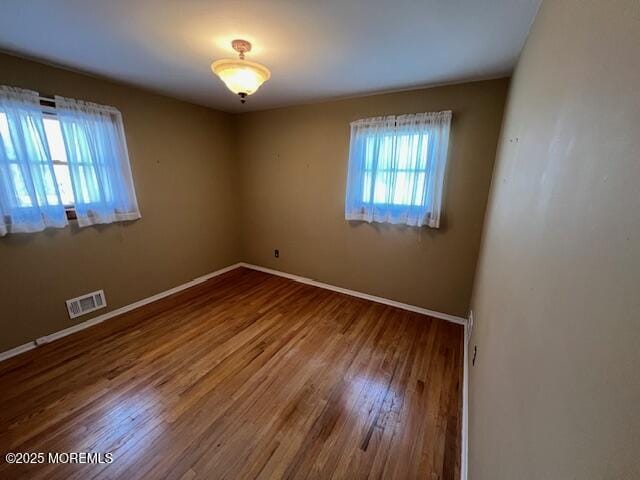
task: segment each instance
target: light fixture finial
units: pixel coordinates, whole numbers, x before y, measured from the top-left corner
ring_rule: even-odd
[[[233,49],[239,53],[239,58],[243,61],[245,58],[245,53],[251,51],[252,46],[250,42],[245,40],[239,39],[234,39],[231,44]]]

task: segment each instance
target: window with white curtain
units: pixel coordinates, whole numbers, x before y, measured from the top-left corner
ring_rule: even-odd
[[[451,120],[451,111],[432,113],[423,113],[362,119],[351,123],[351,133],[348,176],[345,206],[345,219],[350,220],[424,226],[439,227]]]
[[[67,225],[67,212],[73,211],[80,227],[95,224],[138,219],[140,215],[131,174],[121,114],[114,108],[56,96],[52,106],[43,106],[37,92],[0,85],[0,234],[39,231],[49,227],[63,227]]]

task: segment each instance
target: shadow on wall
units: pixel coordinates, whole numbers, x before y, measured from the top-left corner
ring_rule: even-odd
[[[405,234],[414,233],[419,237],[429,237],[430,239],[434,239],[441,235],[446,233],[448,229],[447,217],[444,211],[440,218],[440,225],[437,229],[424,226],[420,227],[416,227],[400,224],[396,224],[373,222],[368,222],[357,220],[345,220],[351,229],[364,228],[369,227],[379,234],[390,232],[396,233],[399,232]]]
[[[34,235],[33,233],[12,233],[0,238],[0,242],[8,246],[21,246],[31,245],[35,242],[40,242],[42,237],[49,239],[54,239],[59,238],[64,235],[69,235],[73,236],[81,234],[86,231],[94,230],[99,233],[102,233],[114,230],[118,231],[119,237],[123,239],[127,229],[131,228],[135,224],[142,221],[142,218],[131,221],[121,222],[117,222],[109,224],[96,224],[85,227],[79,227],[76,221],[70,221],[66,227],[62,228],[48,228]]]

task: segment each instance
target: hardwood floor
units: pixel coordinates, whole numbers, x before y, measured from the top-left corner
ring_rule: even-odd
[[[154,479],[337,478],[459,479],[463,327],[247,269],[237,269],[186,291],[0,363],[0,478],[59,479]],[[8,465],[4,460],[5,452],[109,452],[114,456],[111,464],[58,464]]]

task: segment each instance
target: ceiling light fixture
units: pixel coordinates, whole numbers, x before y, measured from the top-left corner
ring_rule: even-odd
[[[255,93],[262,84],[270,78],[270,71],[263,65],[245,60],[245,53],[251,51],[251,43],[244,40],[238,39],[233,40],[231,44],[234,50],[239,53],[239,59],[223,59],[213,62],[211,66],[212,71],[220,78],[231,91],[240,96],[241,103],[245,103],[247,96]]]

